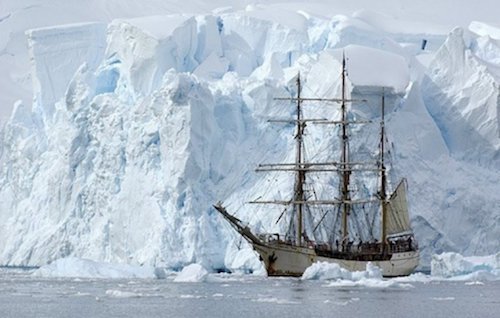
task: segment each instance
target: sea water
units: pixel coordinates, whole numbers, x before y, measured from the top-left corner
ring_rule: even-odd
[[[49,317],[53,318],[66,317],[267,317],[456,317],[500,317],[500,281],[436,281],[424,279],[420,281],[383,280],[359,283],[336,281],[305,281],[295,278],[272,278],[244,275],[212,274],[205,282],[187,283],[175,283],[172,278],[160,279],[100,279],[42,278],[31,276],[29,272],[23,271],[1,270],[0,275],[0,317]]]

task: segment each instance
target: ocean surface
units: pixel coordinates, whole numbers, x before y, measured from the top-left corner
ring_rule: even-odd
[[[67,317],[271,317],[481,317],[500,317],[500,281],[380,281],[357,285],[353,282],[304,281],[294,278],[270,278],[221,274],[210,276],[207,281],[194,283],[177,283],[169,279],[121,279],[117,280],[103,279],[45,278],[33,277],[26,271],[1,269],[0,274],[0,317],[48,317],[52,318]]]

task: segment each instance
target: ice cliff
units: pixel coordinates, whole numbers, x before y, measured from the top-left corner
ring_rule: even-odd
[[[258,230],[279,230],[275,222],[279,214],[242,205],[269,190],[268,178],[282,178],[277,191],[285,195],[286,176],[256,175],[252,172],[257,163],[293,160],[293,126],[276,127],[265,120],[290,116],[294,109],[276,103],[272,97],[293,95],[295,77],[300,70],[309,95],[322,96],[338,92],[341,52],[348,56],[351,94],[367,96],[368,102],[377,105],[381,86],[386,86],[389,104],[387,124],[394,172],[409,179],[412,223],[423,252],[423,266],[429,265],[431,252],[454,251],[467,255],[492,254],[498,251],[500,232],[500,156],[499,77],[500,44],[493,36],[498,29],[472,24],[470,30],[454,29],[447,37],[428,35],[436,51],[420,51],[423,34],[400,34],[384,30],[365,14],[327,18],[291,10],[282,12],[279,19],[255,7],[245,11],[195,16],[182,14],[115,20],[110,24],[92,23],[37,29],[28,32],[34,87],[33,106],[19,101],[2,134],[3,164],[0,185],[0,263],[39,265],[70,255],[94,260],[176,268],[195,261],[207,268],[258,269],[257,259],[210,206],[223,199],[229,210]],[[336,140],[337,134],[312,127],[308,137],[315,141],[317,149],[326,149],[327,141]],[[359,130],[364,139],[352,146],[359,153],[376,140],[376,129]],[[370,106],[355,104],[356,113],[371,120],[378,116]],[[323,158],[335,158],[339,155],[333,150],[322,153]],[[324,109],[316,115],[327,116]]]

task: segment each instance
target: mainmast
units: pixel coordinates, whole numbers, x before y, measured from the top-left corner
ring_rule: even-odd
[[[380,190],[381,216],[381,236],[382,250],[384,250],[386,242],[387,212],[387,196],[386,192],[387,186],[387,180],[385,164],[384,160],[385,144],[385,92],[383,89],[382,96],[381,114],[380,131]]]
[[[345,78],[346,76],[346,64],[345,57],[343,54],[342,65],[342,85],[341,108],[341,129],[342,133],[341,138],[341,184],[342,218],[342,246],[346,246],[346,242],[348,239],[348,217],[350,213],[350,203],[349,205],[350,198],[349,187],[351,170],[349,164],[349,144],[347,127],[346,92]]]
[[[295,208],[297,213],[297,231],[296,242],[298,246],[302,245],[303,220],[304,192],[305,170],[300,168],[303,168],[303,134],[306,122],[302,120],[301,99],[301,87],[300,72],[297,78],[297,121],[296,119],[297,127],[297,132],[295,137],[296,141],[296,167],[298,168],[296,172],[296,177],[294,193]]]

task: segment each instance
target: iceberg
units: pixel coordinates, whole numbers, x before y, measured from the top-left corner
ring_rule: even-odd
[[[211,208],[219,199],[258,232],[282,232],[275,222],[281,211],[255,210],[243,204],[270,189],[285,197],[286,176],[252,175],[252,169],[260,163],[292,160],[293,129],[285,125],[281,131],[268,124],[266,119],[287,117],[291,112],[272,98],[292,95],[295,76],[300,72],[308,93],[323,97],[339,89],[338,66],[343,51],[347,56],[352,96],[367,96],[368,105],[377,105],[382,85],[387,90],[387,129],[391,131],[391,169],[408,176],[411,221],[422,250],[422,266],[430,266],[432,254],[451,251],[467,255],[497,253],[500,227],[497,195],[500,191],[499,74],[500,47],[495,26],[474,22],[467,31],[459,28],[448,34],[426,30],[424,35],[367,10],[352,14],[339,2],[331,8],[316,0],[308,13],[296,7],[304,4],[274,3],[276,17],[262,5],[216,10],[208,14],[154,12],[131,3],[127,8],[147,17],[90,22],[80,17],[76,24],[33,28],[27,32],[34,102],[18,101],[1,133],[0,216],[0,263],[14,265],[42,265],[70,257],[106,262],[177,269],[196,262],[208,270],[227,269],[235,272],[262,273],[262,265],[246,243],[240,241]],[[351,144],[354,153],[364,153],[364,143],[375,143],[375,129],[362,130],[363,142]],[[376,121],[377,117],[373,107],[360,103],[352,105],[357,116]],[[333,131],[324,135],[312,126],[310,136],[320,150],[325,139],[337,137]],[[19,20],[14,14],[0,23],[0,29]],[[2,35],[0,52],[14,52]],[[325,158],[338,158],[338,153],[332,149],[324,152]],[[430,41],[425,51],[419,48],[423,37]],[[33,8],[48,15],[47,4]],[[3,71],[8,55],[2,53],[0,67]],[[20,41],[17,30],[11,40]],[[330,114],[323,110],[318,116]]]

